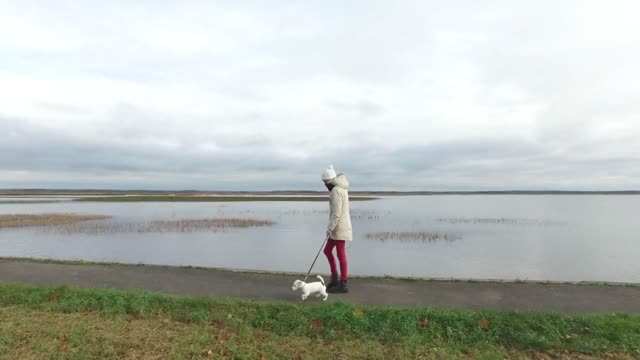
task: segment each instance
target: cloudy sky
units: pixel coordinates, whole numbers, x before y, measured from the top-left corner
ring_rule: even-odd
[[[0,0],[0,187],[110,188],[231,190],[320,189],[319,175],[330,162],[350,177],[353,189],[438,190],[518,189],[640,189],[640,4],[637,0],[373,1],[12,1]]]

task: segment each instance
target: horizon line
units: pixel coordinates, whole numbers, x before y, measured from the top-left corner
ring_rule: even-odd
[[[59,192],[63,193],[80,192],[99,192],[122,193],[130,192],[153,193],[205,193],[214,194],[237,193],[323,193],[327,191],[323,190],[297,190],[285,189],[263,190],[207,190],[185,189],[164,189],[160,190],[144,189],[119,189],[97,188],[0,188],[0,193],[35,192]],[[477,193],[481,194],[492,193],[640,193],[640,190],[633,189],[613,190],[570,190],[548,189],[543,190],[523,189],[506,189],[502,190],[359,190],[349,191],[352,193],[396,193],[400,194],[409,193],[427,194],[470,193]]]

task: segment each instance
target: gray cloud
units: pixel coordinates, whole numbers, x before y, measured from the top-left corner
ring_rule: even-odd
[[[640,8],[634,0],[605,5],[599,1],[495,1],[481,4],[470,0],[459,0],[447,5],[437,2],[332,2],[320,4],[205,2],[195,5],[176,2],[153,3],[57,4],[35,1],[8,2],[0,5],[0,148],[0,187],[45,186],[233,189],[318,188],[317,174],[330,162],[348,174],[357,188],[411,190],[546,188],[573,189],[639,189],[640,127],[640,56],[640,26],[633,16]]]
[[[375,103],[365,100],[361,100],[354,103],[346,103],[338,101],[331,101],[327,104],[333,108],[349,112],[355,112],[359,115],[364,118],[382,115],[384,111],[383,107]]]
[[[274,151],[272,143],[259,138],[253,143],[250,138],[236,142],[219,142],[225,146],[215,151],[202,150],[197,143],[185,144],[175,150],[136,144],[134,137],[130,142],[98,144],[67,136],[63,133],[31,126],[21,121],[0,118],[0,129],[4,136],[0,145],[0,152],[11,156],[0,156],[0,168],[12,171],[34,171],[42,173],[108,176],[113,182],[105,185],[120,188],[129,186],[159,188],[166,186],[184,188],[218,189],[223,184],[230,189],[312,189],[318,187],[317,172],[326,164],[335,162],[339,170],[345,171],[359,188],[376,189],[446,189],[570,188],[562,179],[583,179],[581,188],[589,188],[611,176],[639,175],[629,169],[640,169],[640,160],[633,157],[598,159],[572,159],[554,155],[554,150],[534,143],[509,139],[490,138],[447,142],[418,146],[407,146],[392,150],[381,144],[370,144],[338,146],[327,152],[303,159],[295,159]],[[41,179],[38,186],[55,186],[57,182]],[[34,183],[9,182],[5,179],[9,184],[33,187]],[[138,175],[147,180],[126,180]],[[78,186],[70,179],[69,185]]]

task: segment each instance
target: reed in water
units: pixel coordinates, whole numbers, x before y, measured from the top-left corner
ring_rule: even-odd
[[[142,223],[129,223],[107,222],[66,224],[62,226],[57,226],[46,229],[49,232],[71,234],[98,234],[121,233],[153,233],[176,232],[214,232],[223,231],[233,228],[246,228],[266,226],[270,226],[275,223],[270,220],[243,218],[205,218],[203,219],[193,219],[159,220]]]
[[[87,214],[57,213],[51,213],[49,214],[4,214],[0,215],[0,229],[7,228],[35,227],[48,226],[66,225],[79,223],[87,221],[108,219],[110,216],[103,215]]]
[[[459,240],[462,238],[460,235],[454,234],[435,232],[426,231],[414,232],[404,231],[402,232],[387,232],[367,233],[366,238],[370,240],[374,240],[383,242],[388,241],[415,242],[433,242],[440,241],[451,242]]]

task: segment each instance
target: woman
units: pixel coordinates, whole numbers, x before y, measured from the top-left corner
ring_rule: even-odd
[[[348,293],[347,282],[347,261],[345,245],[347,241],[352,241],[352,228],[349,209],[348,182],[346,176],[342,174],[337,175],[331,164],[323,173],[321,178],[327,188],[330,192],[330,207],[329,222],[327,230],[327,235],[328,239],[324,252],[328,260],[331,270],[331,281],[327,287],[327,291],[331,293]],[[335,247],[337,251],[337,255],[340,266],[340,276],[339,278],[333,251]]]

